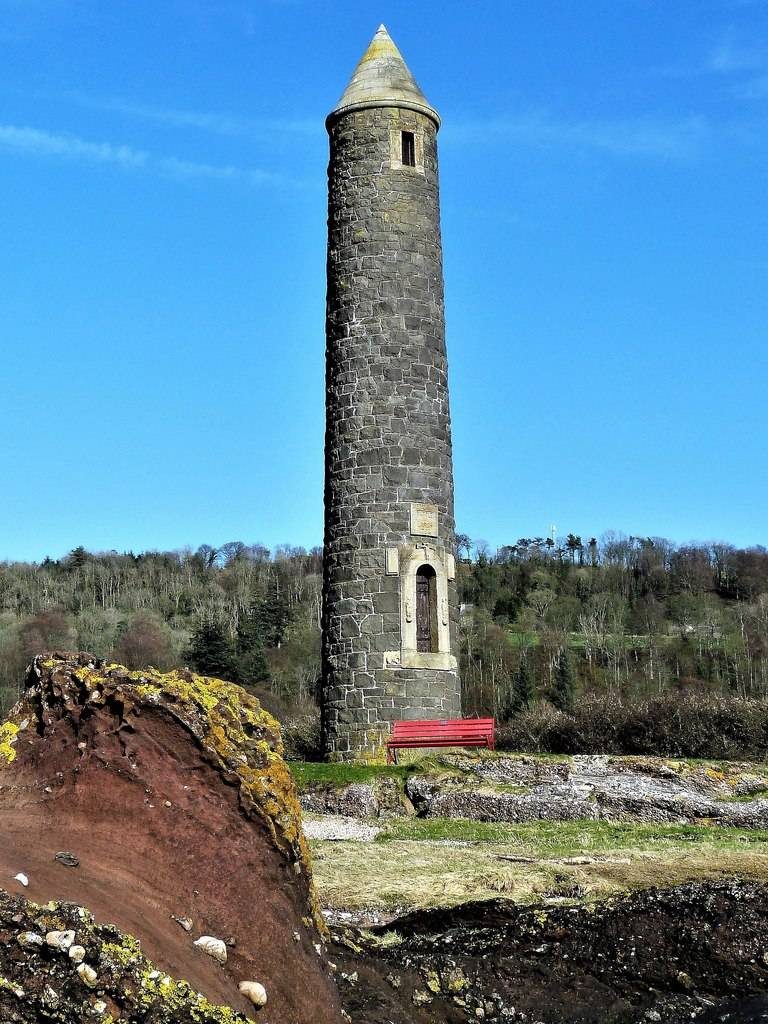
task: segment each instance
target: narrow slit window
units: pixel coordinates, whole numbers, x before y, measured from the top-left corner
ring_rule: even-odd
[[[404,131],[401,133],[402,139],[402,161],[403,166],[416,167],[415,148],[415,137],[413,132],[408,132]]]

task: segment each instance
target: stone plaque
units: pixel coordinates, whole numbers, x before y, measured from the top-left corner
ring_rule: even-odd
[[[410,530],[411,534],[415,535],[437,537],[438,535],[438,510],[437,506],[423,503],[411,503]]]
[[[399,575],[399,552],[397,548],[391,547],[386,549],[386,575]]]

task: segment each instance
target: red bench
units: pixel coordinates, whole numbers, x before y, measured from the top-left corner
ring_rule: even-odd
[[[466,719],[432,720],[402,720],[393,723],[390,737],[387,742],[387,763],[397,763],[397,750],[403,748],[419,748],[459,746],[463,747],[478,746],[493,750],[495,741],[495,720],[491,718],[472,718]]]

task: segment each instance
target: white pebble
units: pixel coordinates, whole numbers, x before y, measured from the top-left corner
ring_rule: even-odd
[[[18,881],[22,886],[27,887],[29,884],[29,880],[26,874],[19,872],[14,876],[14,880]]]
[[[96,987],[98,980],[98,976],[95,970],[87,964],[82,963],[77,966],[77,973],[84,984],[91,988]]]
[[[194,942],[194,946],[200,948],[209,955],[221,964],[225,964],[227,960],[227,951],[226,944],[220,939],[209,936],[202,936]]]
[[[244,996],[249,999],[254,1006],[259,1007],[266,1005],[267,1001],[267,995],[266,990],[262,984],[254,981],[244,981],[239,984],[239,992]]]
[[[68,951],[68,957],[76,963],[80,963],[84,960],[86,952],[84,947],[80,945],[71,945]]]
[[[75,939],[75,932],[71,930],[62,931],[55,930],[47,932],[45,939],[48,946],[64,951],[68,951],[73,944]]]

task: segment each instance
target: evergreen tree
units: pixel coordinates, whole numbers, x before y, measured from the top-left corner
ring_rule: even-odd
[[[523,657],[517,672],[511,677],[506,693],[506,698],[499,712],[499,718],[503,721],[509,720],[515,715],[529,706],[532,701],[534,693],[533,680],[527,658]]]
[[[262,602],[257,606],[263,644],[267,648],[279,648],[285,637],[285,633],[291,617],[290,611],[287,600],[279,591],[277,580],[275,580],[274,586],[270,588],[270,592]]]
[[[191,635],[186,657],[192,667],[202,674],[232,681],[237,679],[237,667],[232,643],[221,623],[210,617],[204,617],[198,624]]]
[[[89,552],[81,545],[71,550],[65,561],[68,569],[76,571],[85,565],[89,558]]]
[[[516,711],[523,710],[530,706],[534,696],[534,682],[527,656],[521,659],[519,667],[514,680],[514,690],[513,694]]]
[[[238,681],[244,686],[268,679],[270,674],[264,651],[264,619],[262,606],[255,605],[241,615],[238,624],[235,643],[235,653],[237,664]]]
[[[561,652],[555,672],[551,696],[552,703],[560,710],[564,712],[571,710],[573,706],[575,685],[573,669],[567,649],[564,648]]]

